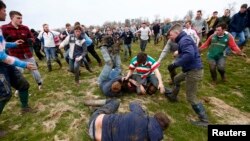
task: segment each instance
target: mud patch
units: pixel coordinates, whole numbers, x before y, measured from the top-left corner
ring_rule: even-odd
[[[93,94],[93,93],[96,88],[94,87],[95,86],[91,87],[89,90],[85,91],[78,92],[83,95],[84,99],[97,99],[100,97],[98,96]]]
[[[46,132],[49,132],[54,130],[56,126],[57,121],[53,120],[49,121],[47,121],[43,122],[43,126],[44,126]]]
[[[72,94],[74,92],[71,90],[69,90],[64,93],[68,94]]]
[[[128,98],[128,97],[125,99],[123,99],[118,110],[118,111],[122,113],[125,112],[129,112],[129,103],[132,102],[136,102],[140,103],[143,109],[143,110],[148,111],[146,105],[146,104],[150,103],[152,99],[149,98],[151,97],[148,97],[144,96],[146,97],[140,96],[139,96],[135,98]]]
[[[87,118],[86,115],[89,115],[83,112],[79,115],[82,116],[78,119],[73,119],[75,120],[71,123],[70,128],[69,130],[76,129],[78,129],[82,124],[83,126],[84,122],[87,122]]]
[[[97,78],[91,78],[93,79],[88,79],[88,81],[87,81],[90,85],[90,87],[96,87],[94,86],[98,87]]]
[[[20,125],[15,125],[8,127],[12,129],[12,130],[16,131],[22,126]]]
[[[238,96],[239,97],[243,98],[244,97],[242,93],[238,91],[233,91],[232,94],[234,94]]]
[[[250,64],[250,58],[247,58],[246,61],[246,63]]]
[[[70,137],[69,139],[68,135],[63,134],[61,135],[55,135],[54,137],[54,141],[70,141]],[[60,136],[60,137],[59,138],[59,136]]]
[[[45,119],[47,120],[43,122],[43,126],[44,126],[46,132],[49,132],[54,130],[56,126],[56,122],[57,124],[62,114],[69,111],[73,111],[73,108],[68,105],[67,105],[63,103],[59,103],[55,105],[50,112],[50,113]]]
[[[212,106],[211,111],[212,112],[214,116],[218,117],[218,122],[222,124],[250,124],[250,113],[243,112],[227,104],[223,101],[215,97],[208,97],[209,101],[209,104]]]
[[[34,106],[36,110],[37,109],[40,113],[41,112],[45,111],[46,107],[43,103],[39,102]]]

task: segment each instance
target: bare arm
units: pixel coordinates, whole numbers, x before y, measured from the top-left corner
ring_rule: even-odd
[[[133,73],[135,71],[130,69],[129,72],[128,71],[126,78],[125,76],[125,80],[129,80],[128,79]]]
[[[67,36],[61,43],[59,47],[59,49],[60,49],[69,44],[69,40],[70,36]]]
[[[162,79],[161,75],[159,71],[159,69],[155,69],[154,73],[155,71],[155,75],[158,80],[159,84],[158,85],[158,89],[160,89],[160,93],[162,93],[162,95],[165,91],[165,90]]]

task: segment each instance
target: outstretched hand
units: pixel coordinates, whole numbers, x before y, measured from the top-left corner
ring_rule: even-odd
[[[158,90],[159,89],[161,94],[164,94],[165,92],[165,88],[163,84],[161,82],[158,86]]]
[[[35,64],[28,62],[30,63],[28,63],[26,68],[30,70],[36,70],[37,68]]]
[[[14,42],[18,45],[20,45],[24,43],[25,42],[21,39],[17,40]]]

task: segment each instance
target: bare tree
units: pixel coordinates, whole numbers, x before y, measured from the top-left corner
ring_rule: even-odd
[[[173,21],[178,21],[179,19],[179,17],[178,16],[174,16]]]
[[[154,21],[159,21],[160,17],[160,15],[158,14],[156,14],[154,15],[155,19]]]
[[[188,10],[187,14],[186,14],[185,18],[188,17],[191,19],[193,19],[194,15],[194,14],[193,10]]]
[[[238,3],[235,2],[231,2],[233,3],[229,3],[227,7],[228,10],[229,8],[231,15],[235,14],[236,10],[235,5]]]

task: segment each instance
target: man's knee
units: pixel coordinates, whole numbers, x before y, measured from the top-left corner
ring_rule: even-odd
[[[188,102],[192,105],[197,104],[198,103],[196,99],[196,98],[191,97],[187,96],[186,98]]]
[[[111,103],[114,107],[118,108],[120,104],[120,101],[116,99],[109,99],[111,100],[107,100],[106,104]]]
[[[152,95],[156,93],[157,91],[157,87],[155,86],[151,83],[150,83],[147,89],[147,94]]]
[[[8,102],[12,96],[11,93],[12,92],[1,94],[4,96],[0,96],[0,102]]]
[[[225,71],[225,67],[226,66],[222,65],[219,64],[217,68],[219,71]]]
[[[18,82],[17,90],[21,90],[20,91],[24,90],[28,90],[30,86],[29,82],[24,78],[23,77],[19,79],[21,80]]]

